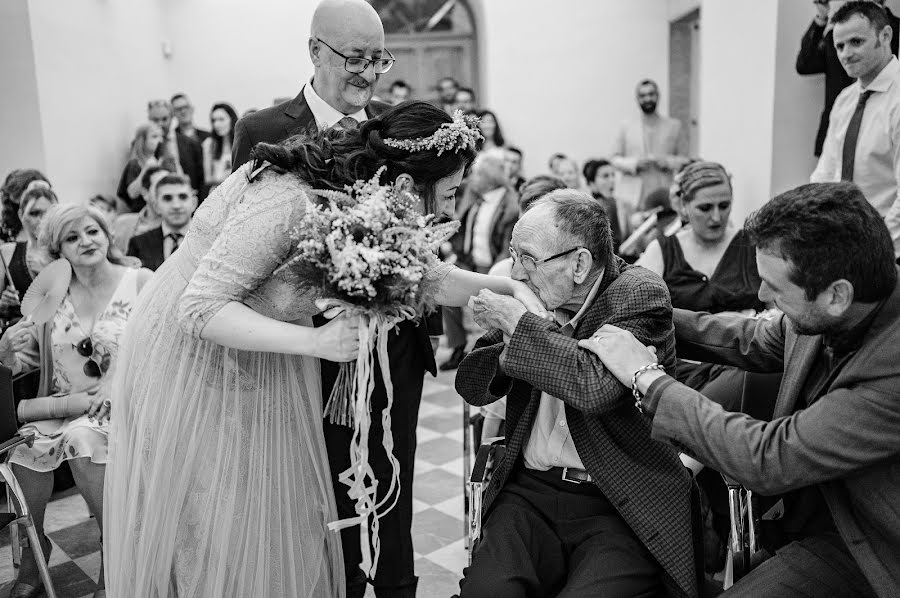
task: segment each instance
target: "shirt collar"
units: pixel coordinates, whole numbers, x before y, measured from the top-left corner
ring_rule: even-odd
[[[885,92],[889,90],[894,82],[900,75],[900,63],[895,56],[889,62],[869,85],[864,90],[858,81],[856,84],[861,92],[864,91]]]
[[[313,87],[313,80],[312,79],[303,87],[303,95],[320,129],[330,128],[336,124],[347,115],[353,118],[358,122],[362,122],[368,119],[364,109],[351,114],[345,114],[337,110],[329,104],[317,94]]]
[[[175,229],[169,226],[165,223],[161,223],[161,228],[164,240],[167,236],[173,233],[179,234],[183,237],[186,231],[186,226],[179,229]]]
[[[573,329],[577,327],[578,323],[593,302],[603,281],[603,273],[602,271],[592,286],[587,297],[577,313],[569,319],[567,310],[556,309],[554,316],[556,320],[560,325],[567,326],[571,326]]]
[[[486,192],[482,193],[482,198],[484,202],[489,203],[496,203],[500,201],[504,195],[506,191],[506,187],[499,187],[499,188]]]

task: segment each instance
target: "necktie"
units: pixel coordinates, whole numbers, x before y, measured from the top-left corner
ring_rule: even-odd
[[[171,239],[172,243],[170,245],[171,249],[165,257],[167,258],[177,250],[180,244],[180,242],[183,238],[183,234],[173,232],[166,235],[166,239]]]
[[[339,120],[336,126],[346,130],[350,130],[354,129],[358,127],[359,123],[356,119],[350,116],[345,116]]]
[[[851,118],[847,128],[842,151],[841,181],[853,181],[856,148],[862,119],[866,103],[873,92],[871,91],[865,91],[860,94],[856,108]]]

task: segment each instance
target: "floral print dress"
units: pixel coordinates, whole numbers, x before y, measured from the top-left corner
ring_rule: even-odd
[[[98,389],[101,394],[106,394],[118,350],[119,342],[137,295],[137,269],[129,269],[124,274],[108,304],[91,329],[81,322],[68,295],[64,298],[51,323],[51,348],[53,359],[53,393],[61,395]],[[55,470],[64,460],[88,457],[94,463],[107,464],[108,432],[108,420],[100,423],[84,414],[63,419],[53,419],[30,422],[22,426],[19,433],[36,435],[32,448],[22,445],[18,446],[11,461],[32,470],[45,472]],[[90,337],[93,350],[90,360],[95,361],[102,373],[99,378],[85,374],[85,365],[89,358],[79,354],[77,347]]]

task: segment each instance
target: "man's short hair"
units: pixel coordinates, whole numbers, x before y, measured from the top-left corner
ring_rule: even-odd
[[[538,200],[553,191],[569,188],[565,182],[561,179],[553,175],[537,175],[526,181],[520,189],[519,206],[520,213],[525,213]]]
[[[805,290],[808,300],[814,300],[832,283],[841,279],[848,280],[854,287],[854,300],[864,302],[881,301],[892,293],[897,281],[893,242],[883,219],[855,184],[847,182],[806,184],[777,196],[749,217],[744,227],[758,249],[777,255],[791,264],[790,280]]]
[[[589,183],[593,182],[600,168],[611,164],[609,160],[603,159],[589,159],[584,165],[582,170],[585,180]]]
[[[881,31],[886,27],[890,26],[890,22],[886,10],[878,3],[866,0],[854,0],[846,3],[839,8],[831,17],[831,24],[843,23],[849,20],[853,15],[858,15],[868,20],[877,31]]]
[[[470,88],[466,87],[459,87],[456,92],[457,95],[461,93],[467,93],[471,96],[474,101],[476,97],[474,90]]]
[[[506,146],[505,150],[515,153],[520,157],[524,156],[522,150],[515,146]]]
[[[157,188],[164,185],[185,185],[190,186],[190,181],[188,177],[182,174],[170,172],[155,182]]]
[[[548,168],[552,171],[554,171],[557,162],[562,160],[567,159],[567,155],[563,153],[558,152],[551,155],[548,160]]]
[[[180,92],[175,94],[170,98],[170,104],[174,105],[175,102],[180,99],[183,99],[189,102],[189,99],[184,92]]]
[[[659,92],[659,86],[654,80],[647,78],[640,80],[635,89],[639,89],[644,86],[649,85],[653,86],[657,93]]]
[[[409,84],[403,80],[398,79],[392,83],[389,89],[392,90],[396,88],[404,88],[410,90],[411,90],[411,88]]]
[[[594,259],[595,267],[605,267],[612,257],[612,239],[609,218],[603,205],[584,192],[571,189],[561,189],[549,193],[532,204],[530,209],[543,205],[549,205],[553,212],[554,221],[558,228],[570,236],[581,246],[589,250]],[[562,251],[570,247],[561,247]]]
[[[440,78],[437,83],[438,87],[440,87],[440,85],[446,81],[452,82],[457,88],[459,88],[459,84],[457,80],[454,78],[449,76],[445,76],[445,77]]]

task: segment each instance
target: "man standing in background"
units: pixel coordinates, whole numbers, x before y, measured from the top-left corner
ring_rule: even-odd
[[[639,210],[645,197],[658,188],[668,188],[671,184],[675,173],[688,162],[685,136],[682,131],[682,124],[679,120],[658,114],[659,88],[653,80],[644,79],[637,85],[636,96],[641,112],[640,118],[626,121],[621,127],[612,152],[611,162],[623,175],[618,190],[618,196],[621,202],[619,213],[622,234],[626,237],[632,232],[630,226],[631,214]]]

